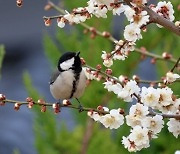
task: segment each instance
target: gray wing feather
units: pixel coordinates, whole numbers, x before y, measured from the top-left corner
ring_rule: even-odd
[[[56,72],[55,70],[51,76],[49,84],[53,84],[57,78],[60,74],[61,72],[58,70],[56,70]]]

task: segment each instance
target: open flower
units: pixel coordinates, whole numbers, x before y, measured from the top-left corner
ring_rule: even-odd
[[[129,41],[136,42],[136,40],[141,39],[142,38],[141,31],[138,25],[133,23],[130,24],[125,27],[124,34],[124,38]]]
[[[110,112],[110,114],[107,114],[103,116],[102,117],[100,120],[100,121],[106,128],[115,129],[119,128],[124,122],[124,117],[121,113],[120,115],[120,109],[112,109]]]

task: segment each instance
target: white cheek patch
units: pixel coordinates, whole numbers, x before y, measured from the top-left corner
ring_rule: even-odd
[[[74,63],[74,57],[66,61],[64,61],[64,62],[60,64],[61,69],[63,70],[67,70],[72,67],[72,66]]]

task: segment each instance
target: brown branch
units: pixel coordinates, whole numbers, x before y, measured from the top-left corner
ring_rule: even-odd
[[[164,59],[162,56],[146,51],[148,52],[143,52],[141,49],[135,48],[134,52],[143,54],[150,57],[156,58],[158,60],[166,60],[170,62],[176,63],[177,60],[173,58],[168,59]],[[93,27],[90,26],[84,23],[80,23],[80,25],[89,30],[90,32],[92,28],[94,28],[94,29],[96,33],[96,34],[109,40],[114,43],[119,41],[116,39],[110,34],[109,37],[106,37],[102,34],[104,33],[98,30]],[[64,10],[63,10],[54,4],[54,3],[50,1],[48,2],[52,7],[53,8],[59,12],[63,14],[65,14]],[[53,17],[44,17],[47,19],[55,19],[53,18],[57,16],[52,16]],[[130,1],[132,0],[123,0],[127,3],[130,4]],[[61,15],[60,15],[59,17],[58,15],[57,18],[61,17]],[[158,14],[154,12],[156,14],[159,16]],[[118,46],[118,43],[117,44]]]
[[[151,21],[160,25],[173,32],[177,35],[180,36],[180,28],[178,26],[174,26],[176,25],[172,22],[159,15],[147,6],[143,6],[143,9],[147,11],[150,17],[150,19]]]
[[[18,106],[24,105],[28,105],[29,103],[30,102],[19,101],[7,99],[0,101],[1,102],[3,101],[5,103],[10,103],[14,104],[18,103],[20,105]],[[110,113],[105,111],[99,110],[94,108],[82,107],[82,111],[91,111],[98,112],[100,114],[107,114]],[[78,106],[70,105],[72,104],[68,105],[60,104],[58,102],[59,107],[62,108],[70,108],[79,110],[80,108]],[[56,103],[41,103],[35,102],[33,101],[32,103],[34,104],[32,105],[45,106],[53,107],[54,106],[52,105]]]
[[[1,106],[5,104],[5,103],[9,103],[14,104],[14,105],[18,103],[20,108],[21,105],[29,105],[29,103],[33,103],[31,105],[45,106],[53,107],[53,104],[58,104],[59,108],[70,108],[78,110],[80,109],[79,107],[71,105],[67,105],[56,103],[46,103],[44,100],[43,103],[35,102],[34,101],[30,102],[20,101],[7,99],[3,99],[1,98],[5,98],[4,94],[3,97],[0,98],[0,104]],[[149,115],[153,116],[158,115],[164,116],[162,117],[164,118],[173,118],[180,119],[180,114],[163,114],[157,113],[153,111],[151,111]],[[86,112],[91,111],[98,112],[100,114],[109,114],[109,112],[105,111],[92,108],[82,107],[82,111],[88,111]],[[57,113],[56,111],[55,113]]]

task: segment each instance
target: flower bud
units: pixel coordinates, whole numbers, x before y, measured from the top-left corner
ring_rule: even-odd
[[[172,55],[166,52],[163,52],[162,55],[163,58],[166,59],[171,59],[172,57]]]
[[[33,107],[34,103],[33,101],[32,101],[28,103],[27,107],[30,109]]]
[[[103,37],[108,38],[112,35],[108,32],[106,31],[105,31],[102,33]]]
[[[23,0],[16,0],[16,4],[18,7],[22,7],[23,3]]]
[[[51,24],[51,19],[49,18],[44,20],[45,26],[50,26]]]
[[[112,69],[108,69],[110,68],[106,69],[105,73],[109,75],[112,75]]]
[[[19,103],[15,103],[14,106],[14,110],[18,111],[20,108],[21,104]]]
[[[102,67],[99,63],[96,67],[97,70],[101,70]]]
[[[30,97],[27,97],[26,100],[28,102],[32,102],[34,100]]]
[[[67,106],[72,105],[70,101],[65,99],[63,101],[63,105]]]
[[[54,108],[54,113],[56,114],[60,112],[60,104],[58,103],[54,103],[52,106],[53,110]]]
[[[41,112],[46,112],[46,107],[47,106],[43,105],[41,107]]]

